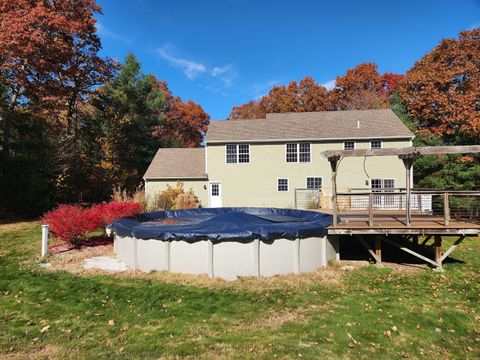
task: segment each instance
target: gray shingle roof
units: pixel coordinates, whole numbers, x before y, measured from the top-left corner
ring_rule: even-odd
[[[157,151],[144,176],[144,179],[161,178],[170,178],[174,179],[183,178],[207,178],[205,168],[205,153],[204,148],[162,148]]]
[[[380,138],[408,138],[413,137],[412,133],[390,109],[364,110],[287,113],[277,113],[267,114],[267,119],[226,121],[212,121],[209,126],[205,142],[252,141],[285,140],[310,140]]]

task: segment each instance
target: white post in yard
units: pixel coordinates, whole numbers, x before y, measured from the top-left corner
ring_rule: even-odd
[[[41,224],[42,230],[42,237],[41,256],[44,257],[48,252],[48,233],[49,225],[47,224],[43,224],[42,226]]]

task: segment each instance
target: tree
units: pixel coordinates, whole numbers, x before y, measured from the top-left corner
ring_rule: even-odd
[[[365,109],[388,108],[388,99],[384,90],[384,85],[381,77],[377,69],[377,65],[373,63],[363,63],[349,70],[342,76],[336,78],[336,86],[332,91],[332,105],[335,110],[351,110],[355,109],[360,110]]]
[[[381,77],[382,85],[382,89],[384,93],[388,96],[391,96],[399,91],[398,90],[401,81],[403,80],[404,76],[403,74],[388,73],[384,73]]]
[[[15,109],[28,106],[40,110],[47,109],[56,113],[65,109],[67,122],[72,119],[77,100],[94,86],[99,84],[109,68],[108,63],[96,56],[101,44],[96,32],[94,14],[100,12],[100,7],[92,0],[45,1],[23,0],[0,0],[0,83],[4,85],[6,102],[1,111],[3,153],[8,157],[10,150],[11,128]]]
[[[265,118],[266,110],[262,106],[259,101],[250,101],[245,104],[240,106],[234,106],[231,112],[228,117],[229,120],[248,119],[260,119]]]
[[[179,96],[173,96],[168,87],[166,81],[162,81],[157,83],[161,89],[165,97],[165,117],[162,125],[156,128],[153,135],[167,140],[179,147],[196,147],[200,146],[203,141],[203,137],[207,130],[210,119],[210,116],[203,110],[201,106],[190,100],[185,104]]]
[[[252,101],[240,106],[233,107],[232,111],[229,116],[229,119],[250,119],[265,118],[266,113],[293,112],[303,112],[328,110],[330,106],[330,101],[329,94],[326,88],[316,83],[312,77],[308,76],[301,80],[299,84],[295,81],[290,82],[287,86],[276,86],[271,89],[267,95],[263,97],[258,101]]]
[[[315,82],[312,77],[307,76],[298,83],[294,80],[286,86],[276,86],[271,89],[268,94],[256,101],[250,101],[243,105],[233,107],[228,119],[254,119],[265,118],[267,113],[280,112],[308,112],[334,110],[389,108],[389,98],[397,91],[403,75],[391,73],[379,74],[377,70],[377,65],[372,63],[364,63],[350,69],[342,76],[336,78],[336,87],[330,91]]]
[[[168,143],[163,139],[152,135],[154,130],[163,124],[164,116],[165,97],[154,76],[141,74],[140,65],[133,54],[128,54],[119,72],[110,82],[98,89],[91,101],[93,108],[93,115],[91,120],[99,130],[95,141],[100,144],[102,156],[101,165],[110,179],[110,186],[116,186],[132,192],[138,185],[144,172],[159,147],[164,147]]]
[[[405,106],[411,114],[419,120],[419,126],[421,131],[441,136],[448,143],[463,141],[477,143],[480,132],[480,29],[461,32],[458,39],[445,39],[429,53],[422,57],[407,73],[400,88],[400,95]]]

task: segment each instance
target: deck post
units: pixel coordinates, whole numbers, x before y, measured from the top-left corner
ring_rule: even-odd
[[[450,194],[446,193],[444,195],[444,224],[447,228],[449,226],[450,220],[450,212],[449,199],[449,195]]]
[[[413,235],[413,236],[412,240],[414,245],[417,246],[419,245],[419,236],[417,235]]]
[[[377,257],[377,260],[380,264],[382,261],[382,257],[381,242],[381,238],[377,235],[375,236],[374,237],[374,241],[375,253]]]
[[[337,186],[336,181],[338,165],[340,158],[339,156],[335,156],[331,158],[329,158],[330,166],[331,164],[332,176],[331,180],[332,184],[332,197],[333,217],[333,224],[334,228],[336,226],[338,222],[337,205]]]
[[[437,270],[441,271],[442,269],[442,253],[441,249],[442,239],[440,235],[435,235],[434,239],[435,241],[435,254],[434,252],[435,257],[435,261],[437,264]]]

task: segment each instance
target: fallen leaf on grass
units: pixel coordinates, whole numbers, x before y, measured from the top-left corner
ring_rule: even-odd
[[[109,320],[108,323],[109,327],[110,326],[116,325],[115,324],[114,320]]]
[[[45,326],[39,331],[42,333],[49,331],[50,326],[48,325],[46,326]]]
[[[393,337],[393,336],[390,330],[387,330],[384,334],[387,338],[392,339]]]
[[[335,336],[333,332],[330,332],[328,336],[324,339],[328,342],[333,342],[334,340],[334,336]]]

